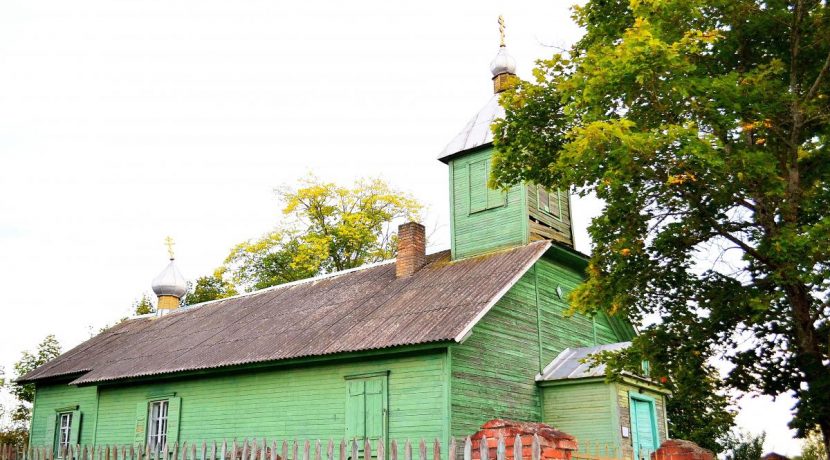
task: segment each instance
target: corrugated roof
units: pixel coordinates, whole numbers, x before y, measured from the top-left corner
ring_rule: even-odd
[[[614,351],[624,349],[631,345],[631,342],[620,342],[618,343],[608,344],[589,347],[573,348],[568,348],[561,352],[549,365],[545,367],[542,373],[537,377],[536,381],[548,381],[583,378],[590,377],[604,377],[606,368],[603,363],[591,368],[591,362],[582,362],[587,358],[596,353],[603,351]]]
[[[493,137],[491,126],[494,120],[505,117],[505,110],[499,103],[499,94],[494,94],[488,101],[486,105],[476,114],[442,151],[439,156],[439,160],[447,162],[451,156],[461,152],[492,143]]]
[[[459,261],[451,261],[449,250],[427,256],[427,265],[408,278],[396,279],[394,263],[387,263],[280,286],[185,308],[159,318],[141,317],[124,321],[25,375],[19,382],[28,382],[63,376],[75,376],[74,385],[305,357],[444,341],[459,341],[472,327],[550,246],[550,242],[540,241],[522,247]]]

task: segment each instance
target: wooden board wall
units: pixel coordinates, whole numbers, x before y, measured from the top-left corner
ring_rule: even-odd
[[[346,362],[254,371],[169,381],[157,384],[147,383],[124,386],[102,386],[96,409],[94,387],[77,388],[64,385],[39,388],[38,412],[46,414],[61,404],[77,403],[84,414],[83,442],[91,442],[94,431],[96,444],[131,444],[134,440],[137,405],[155,395],[174,395],[181,398],[179,439],[191,442],[204,440],[263,437],[271,439],[341,438],[345,435],[346,376],[388,371],[389,437],[396,439],[414,438],[445,439],[448,435],[448,410],[446,349],[423,351],[420,355],[370,359],[359,362]],[[47,443],[44,420],[39,414],[34,423],[33,443]],[[97,410],[99,415],[96,423],[86,423]]]
[[[483,184],[470,184],[471,165],[476,165],[484,161],[489,163],[493,150],[490,148],[468,154],[451,161],[449,166],[451,190],[451,212],[452,228],[451,243],[454,259],[464,258],[508,247],[517,246],[527,243],[527,237],[524,187],[518,185],[510,188],[506,193],[504,205],[477,211],[471,211],[471,201],[480,202],[482,194],[491,194],[491,203],[493,191],[488,191]]]
[[[546,257],[535,264],[472,330],[472,334],[461,344],[450,347],[452,371],[451,390],[452,414],[452,435],[465,436],[475,432],[485,421],[495,418],[505,418],[530,421],[543,421],[540,392],[535,383],[535,376],[565,348],[620,342],[629,338],[617,336],[605,318],[592,319],[580,314],[566,316],[567,294],[582,278],[579,272]],[[563,298],[558,298],[556,286],[562,286]],[[610,395],[605,401],[610,410],[611,400]]]

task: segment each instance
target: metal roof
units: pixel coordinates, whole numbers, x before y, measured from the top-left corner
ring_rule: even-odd
[[[21,383],[59,377],[74,378],[72,384],[86,384],[198,370],[425,343],[461,341],[474,325],[551,246],[546,240],[524,246],[468,259],[451,262],[449,250],[428,255],[427,264],[410,277],[396,279],[394,262],[288,284],[180,309],[162,317],[137,317],[114,326],[19,379]]]
[[[587,358],[596,353],[603,351],[614,351],[621,350],[630,346],[632,342],[620,342],[617,343],[601,345],[590,347],[572,348],[568,348],[561,352],[549,365],[545,367],[541,374],[537,376],[536,381],[550,381],[591,377],[604,377],[606,368],[603,363],[591,368],[591,362],[582,362]]]
[[[458,153],[493,143],[493,136],[491,128],[493,121],[499,118],[503,118],[505,114],[503,107],[499,103],[499,95],[495,94],[490,97],[487,103],[465,126],[442,151],[439,156],[439,161],[448,162],[450,157]]]

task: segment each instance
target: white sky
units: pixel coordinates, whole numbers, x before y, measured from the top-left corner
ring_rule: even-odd
[[[0,362],[8,371],[23,349],[32,349],[47,333],[55,333],[66,349],[88,338],[91,331],[122,317],[166,263],[164,236],[175,237],[178,265],[191,280],[219,266],[232,245],[265,232],[280,219],[272,188],[293,182],[310,171],[327,180],[350,182],[358,177],[379,176],[414,195],[428,206],[425,223],[436,231],[430,245],[439,249],[448,246],[448,172],[435,156],[492,93],[488,66],[497,49],[497,15],[506,16],[508,47],[518,62],[519,74],[527,79],[534,60],[554,52],[544,45],[568,46],[581,34],[569,17],[568,1],[281,2],[260,0],[5,0],[0,3],[0,307]],[[773,404],[766,400],[744,401],[739,421],[747,430],[768,432],[767,448],[791,455],[799,451],[786,426],[791,399]],[[589,250],[585,227],[600,205],[587,199],[574,207],[578,247]]]

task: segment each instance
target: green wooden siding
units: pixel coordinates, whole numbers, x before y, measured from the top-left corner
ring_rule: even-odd
[[[482,423],[493,418],[508,418],[520,420],[542,421],[541,393],[535,384],[535,376],[565,348],[618,342],[629,338],[616,335],[605,317],[591,318],[581,314],[567,315],[567,294],[583,279],[579,271],[565,266],[546,256],[541,259],[523,276],[473,329],[471,334],[463,343],[452,347],[452,375],[451,390],[453,435],[463,436],[475,432]],[[605,399],[606,413],[610,414],[611,401],[609,395]],[[562,287],[562,299],[556,292],[557,285]]]
[[[296,438],[341,438],[345,435],[346,413],[347,377],[370,373],[388,372],[389,434],[391,438],[440,437],[445,436],[447,414],[445,389],[445,350],[414,356],[302,367],[254,371],[153,384],[136,384],[120,387],[101,387],[98,443],[118,443],[133,442],[136,405],[156,394],[175,393],[181,400],[179,440],[186,441],[241,437]]]
[[[528,273],[515,285],[473,329],[472,333],[463,344],[453,346],[451,351],[452,357],[452,434],[458,436],[465,436],[476,432],[483,422],[498,417],[531,421],[540,421],[539,398],[534,379],[539,364],[536,334],[536,310],[534,300],[534,285],[532,273]]]
[[[552,239],[573,246],[571,220],[570,200],[567,191],[549,191],[550,203],[549,211],[545,211],[539,201],[539,186],[529,183],[526,187],[527,193],[527,209],[530,222],[530,240],[545,239]]]
[[[64,384],[49,385],[38,386],[35,395],[35,407],[31,424],[31,444],[36,445],[53,445],[54,439],[57,413],[65,411],[75,411],[74,407],[77,406],[77,412],[73,413],[72,431],[70,436],[82,443],[93,443],[94,428],[96,420],[97,406],[97,395],[95,386],[82,388],[70,387]]]
[[[607,384],[601,381],[596,381],[577,384],[569,384],[547,387],[543,387],[544,415],[544,422],[576,437],[579,442],[595,444],[606,444],[619,450],[620,446],[619,426],[614,388],[613,384]]]
[[[449,166],[451,185],[451,211],[452,227],[451,244],[454,258],[464,258],[508,247],[523,245],[527,242],[526,215],[526,199],[524,187],[517,185],[506,191],[489,189],[486,183],[493,150],[489,148],[462,156],[451,161]]]

